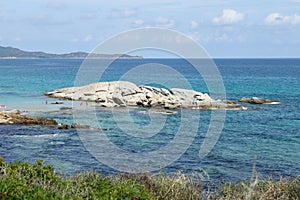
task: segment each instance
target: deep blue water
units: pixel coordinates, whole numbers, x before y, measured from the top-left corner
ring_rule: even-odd
[[[254,156],[257,155],[257,172],[260,177],[273,176],[300,176],[300,170],[300,75],[300,59],[216,59],[215,62],[222,76],[227,98],[236,102],[242,97],[260,97],[282,101],[280,105],[256,105],[242,104],[249,109],[244,111],[230,110],[226,111],[226,117],[223,130],[217,143],[209,154],[203,159],[199,159],[199,148],[203,141],[208,129],[211,111],[201,111],[191,110],[187,112],[186,120],[192,122],[196,116],[200,116],[199,126],[194,140],[185,153],[177,160],[162,170],[169,174],[179,170],[183,170],[187,173],[199,172],[203,169],[209,174],[210,180],[217,183],[223,180],[239,180],[250,179]],[[79,68],[82,63],[80,59],[67,60],[61,59],[0,59],[0,105],[6,105],[8,109],[19,109],[27,111],[31,115],[40,115],[54,118],[61,123],[72,123],[74,114],[69,110],[59,111],[60,106],[71,106],[72,102],[64,101],[65,105],[51,105],[57,99],[48,99],[43,96],[44,92],[60,88],[73,86]],[[67,174],[92,169],[101,171],[107,174],[117,172],[111,168],[99,162],[87,151],[74,130],[61,130],[49,127],[14,125],[0,125],[0,153],[6,161],[13,161],[17,160],[33,162],[38,159],[43,159],[48,164],[53,164],[57,170]],[[156,112],[153,116],[166,118],[165,126],[153,137],[145,138],[133,137],[124,133],[114,119],[113,113],[123,113],[121,109],[108,109],[99,108],[82,111],[86,114],[85,121],[93,126],[100,126],[112,143],[129,152],[149,152],[164,146],[173,140],[181,122],[183,113],[179,111],[173,115],[162,115]],[[117,80],[126,73],[138,65],[157,63],[168,66],[176,70],[189,81],[193,89],[204,92],[210,92],[205,84],[196,72],[186,61],[177,59],[126,59],[115,61],[101,77],[100,81],[110,81]],[[150,123],[148,109],[140,108],[130,108],[130,119],[125,117],[118,122],[131,128],[131,121],[142,128]],[[138,84],[143,83],[144,79],[164,80],[173,87],[180,87],[180,82],[173,79],[172,74],[168,74],[158,71],[153,74],[132,73],[131,80]],[[191,123],[186,123],[181,126],[189,127]],[[140,130],[135,130],[138,135]]]

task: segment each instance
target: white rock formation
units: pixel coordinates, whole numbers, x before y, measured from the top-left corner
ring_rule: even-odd
[[[229,101],[213,100],[208,94],[204,94],[193,90],[190,90],[175,88],[168,90],[163,88],[159,88],[147,86],[141,86],[139,87],[133,83],[125,81],[117,81],[113,82],[99,82],[79,87],[74,87],[59,89],[44,94],[49,97],[79,101],[91,101],[99,103],[101,106],[106,107],[132,106],[153,107],[160,107],[170,109],[182,108],[205,109],[215,108],[224,109],[228,108],[233,109],[239,109],[243,108],[239,104]]]

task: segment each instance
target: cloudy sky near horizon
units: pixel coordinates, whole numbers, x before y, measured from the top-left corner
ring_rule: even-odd
[[[202,45],[212,57],[300,57],[300,0],[272,0],[250,1],[224,0],[191,0],[187,1],[181,0],[153,0],[149,1],[129,0],[112,0],[108,1],[100,0],[13,0],[13,1],[0,1],[0,45],[17,47],[26,50],[39,50],[54,53],[62,53],[74,51],[83,51],[90,52],[103,41],[119,33],[136,28],[151,27],[161,27],[178,31],[192,38]]]

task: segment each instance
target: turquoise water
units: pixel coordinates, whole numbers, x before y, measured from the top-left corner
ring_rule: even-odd
[[[217,59],[215,62],[222,76],[226,92],[227,99],[236,101],[242,97],[250,97],[255,96],[282,101],[280,105],[256,105],[242,104],[249,109],[245,111],[227,110],[224,128],[213,150],[203,159],[199,159],[199,148],[205,137],[212,111],[204,111],[188,110],[188,119],[193,120],[195,116],[200,116],[199,128],[193,142],[181,157],[163,170],[167,173],[172,173],[180,169],[187,173],[198,172],[204,169],[209,175],[211,181],[218,182],[225,180],[237,180],[250,179],[254,156],[257,155],[257,171],[260,177],[273,176],[300,176],[300,170],[300,77],[300,59]],[[77,59],[68,60],[60,59],[56,60],[38,59],[0,59],[0,105],[6,105],[8,109],[20,109],[26,111],[31,115],[53,117],[61,123],[72,123],[74,114],[69,110],[58,110],[62,106],[71,106],[72,102],[64,101],[64,105],[52,105],[51,103],[59,100],[45,98],[42,93],[59,88],[73,86],[77,73],[83,60]],[[48,164],[53,164],[57,170],[66,173],[73,173],[90,169],[98,170],[108,174],[117,171],[97,161],[84,147],[75,130],[61,130],[49,127],[14,125],[0,125],[0,153],[8,162],[17,160],[33,162],[38,159],[43,159]],[[166,116],[158,113],[154,115],[166,118],[166,123],[162,130],[154,136],[149,138],[139,138],[126,135],[114,120],[113,112],[122,113],[121,109],[108,109],[98,108],[94,110],[91,103],[85,110],[86,114],[85,121],[93,126],[100,126],[108,137],[114,144],[127,151],[134,152],[143,152],[152,151],[167,144],[174,138],[180,123],[182,112]],[[149,63],[157,63],[169,66],[175,69],[187,79],[195,90],[208,92],[205,83],[191,66],[183,60],[175,59],[131,59],[115,61],[102,76],[101,81],[110,81],[117,80],[125,73],[136,66]],[[148,109],[140,108],[130,108],[131,119],[124,117],[120,123],[127,125],[131,120],[141,127],[150,123]],[[143,82],[146,74],[136,74],[132,79],[137,83]],[[168,75],[157,72],[156,79],[168,79]],[[173,81],[174,87],[178,87],[178,82]],[[73,112],[83,112],[81,109]]]

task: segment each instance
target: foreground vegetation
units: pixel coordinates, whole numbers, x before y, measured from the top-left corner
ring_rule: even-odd
[[[204,191],[202,187],[193,178],[180,173],[170,176],[163,175],[155,176],[148,174],[122,174],[117,176],[107,177],[95,172],[90,172],[82,173],[72,176],[64,176],[56,174],[52,166],[45,166],[41,160],[35,164],[21,163],[22,162],[6,163],[0,156],[0,199],[127,199],[131,200],[144,199],[182,199],[186,200],[191,199],[282,199],[300,199],[300,178],[281,179],[277,181],[270,179],[264,180],[260,182],[254,180],[250,182],[230,183],[225,183],[221,185],[213,191]]]

